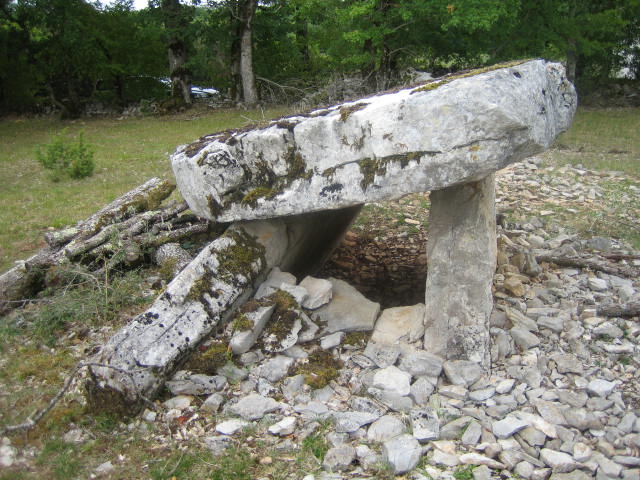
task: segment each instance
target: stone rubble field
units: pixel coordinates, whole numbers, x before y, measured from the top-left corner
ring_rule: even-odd
[[[171,397],[132,421],[128,428],[146,431],[151,423],[167,425],[173,441],[203,443],[217,456],[239,441],[245,428],[284,455],[299,449],[306,438],[322,431],[330,447],[321,462],[322,473],[300,472],[295,480],[377,478],[390,472],[411,479],[452,479],[467,467],[475,480],[516,477],[535,480],[640,479],[640,326],[637,318],[608,317],[597,313],[601,306],[640,302],[640,257],[628,245],[605,237],[581,238],[562,227],[550,205],[596,209],[604,194],[600,182],[619,179],[619,174],[592,172],[572,167],[544,168],[536,157],[497,173],[497,211],[513,211],[526,219],[515,223],[502,219],[498,231],[498,266],[494,279],[495,308],[491,318],[491,373],[487,376],[474,362],[444,361],[422,349],[424,304],[383,309],[339,279],[299,279],[276,269],[225,330],[206,344],[166,385]],[[536,260],[545,257],[595,259],[620,275]],[[640,189],[631,185],[623,199],[628,223],[639,224]],[[0,448],[0,464],[27,461],[7,438]],[[117,475],[117,459],[97,468],[95,477]],[[82,429],[71,428],[65,437],[70,441],[86,442]],[[154,434],[159,445],[171,439],[165,434]]]

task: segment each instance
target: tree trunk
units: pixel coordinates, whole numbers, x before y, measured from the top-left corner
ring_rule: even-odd
[[[245,104],[250,105],[255,105],[258,101],[258,93],[256,85],[252,59],[252,23],[256,8],[256,0],[246,0],[243,6],[243,21],[242,32],[240,42],[240,57],[239,68],[242,85],[243,99]]]
[[[566,64],[566,74],[569,81],[575,83],[576,72],[577,64],[577,59],[576,42],[572,39],[568,39],[568,45]]]
[[[168,54],[170,70],[171,86],[171,95],[173,98],[180,99],[184,104],[189,105],[192,103],[191,96],[191,89],[190,76],[186,66],[187,57],[186,48],[183,42],[177,38],[173,38],[169,45]]]
[[[189,71],[186,67],[187,57],[187,49],[183,38],[183,32],[186,27],[185,21],[181,14],[182,7],[179,0],[162,0],[161,7],[164,17],[165,26],[169,34],[168,51],[169,68],[171,83],[171,96],[186,105],[191,105],[191,83]]]

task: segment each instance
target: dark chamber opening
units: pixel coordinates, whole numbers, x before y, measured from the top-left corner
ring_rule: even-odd
[[[422,230],[413,234],[388,235],[383,238],[372,236],[366,232],[350,230],[344,239],[317,273],[316,276],[324,278],[333,277],[344,280],[371,300],[380,303],[382,308],[417,304],[425,302],[425,286],[427,270],[426,245],[426,232]]]

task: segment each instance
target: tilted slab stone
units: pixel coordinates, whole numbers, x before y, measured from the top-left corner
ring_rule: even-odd
[[[274,121],[264,127],[207,135],[194,144],[179,147],[171,159],[178,186],[191,209],[199,215],[219,221],[267,218],[338,208],[400,197],[409,193],[441,189],[452,185],[476,181],[507,165],[547,149],[558,134],[568,128],[576,108],[576,94],[561,65],[535,60],[505,64],[437,79],[425,85],[372,96],[353,102]]]
[[[212,333],[216,326],[231,319],[236,309],[249,299],[274,266],[290,269],[306,268],[331,251],[326,247],[341,236],[360,209],[356,208],[281,219],[233,224],[223,235],[202,249],[198,256],[179,273],[147,311],[135,317],[133,321],[115,334],[90,361],[92,365],[86,389],[88,403],[95,410],[113,410],[130,413],[139,409],[144,398],[152,398],[164,384],[172,372]],[[324,236],[324,241],[316,242]]]

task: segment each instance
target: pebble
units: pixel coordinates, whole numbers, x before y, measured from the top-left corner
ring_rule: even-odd
[[[416,438],[411,435],[406,434],[402,434],[383,443],[382,450],[382,457],[385,462],[389,464],[393,472],[397,475],[410,471],[418,464],[422,455],[422,448]]]
[[[496,437],[504,439],[510,437],[515,433],[529,426],[528,422],[524,421],[512,416],[510,416],[502,420],[492,423],[492,431]]]

